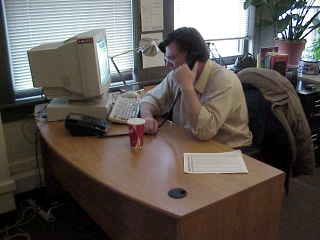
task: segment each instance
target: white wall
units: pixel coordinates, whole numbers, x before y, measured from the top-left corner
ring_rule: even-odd
[[[0,214],[3,213],[10,211],[15,209],[14,195],[15,187],[15,183],[13,179],[11,178],[10,174],[8,158],[7,152],[7,148],[1,117],[1,112],[0,114]]]
[[[3,130],[7,145],[7,151],[9,168],[9,172],[12,178],[16,183],[16,189],[15,193],[19,193],[29,191],[38,187],[40,182],[39,177],[39,172],[37,166],[35,151],[35,141],[36,125],[34,120],[30,118],[6,123],[3,124]],[[41,161],[40,152],[39,150],[39,161]]]
[[[270,27],[260,29],[254,23],[254,52],[256,55],[259,51],[261,47],[269,47],[273,46],[273,29],[270,25]],[[260,9],[256,9],[255,14],[255,18],[258,19],[262,18],[261,19],[265,18],[265,13]]]
[[[271,27],[269,28],[261,29],[257,29],[257,27],[255,31],[254,48],[254,52],[257,53],[258,53],[261,47],[270,47],[274,46],[273,41],[273,31]]]

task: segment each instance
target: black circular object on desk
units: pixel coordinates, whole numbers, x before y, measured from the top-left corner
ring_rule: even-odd
[[[171,189],[168,193],[169,196],[173,198],[178,199],[185,197],[187,195],[187,191],[182,188],[173,188],[175,189]]]

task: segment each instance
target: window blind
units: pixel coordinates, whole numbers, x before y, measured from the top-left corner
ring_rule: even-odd
[[[52,0],[2,0],[4,1],[10,59],[13,83],[15,92],[33,88],[28,59],[27,54],[27,50],[43,43],[65,40],[79,33],[93,29],[102,28],[106,28],[108,45],[109,57],[133,48],[133,31],[132,0]],[[121,71],[132,69],[134,60],[132,52],[114,59]],[[111,72],[115,72],[111,63]]]
[[[175,0],[174,5],[174,29],[185,26],[196,28],[206,40],[213,39],[217,40],[226,39],[240,39],[248,36],[248,10],[244,10],[243,7],[244,0],[203,0]]]

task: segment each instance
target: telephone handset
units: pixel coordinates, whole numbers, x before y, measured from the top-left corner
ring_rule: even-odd
[[[199,54],[195,52],[192,52],[188,54],[186,62],[187,62],[187,64],[190,69],[191,70],[192,70],[197,60],[199,60],[198,57],[199,59]]]

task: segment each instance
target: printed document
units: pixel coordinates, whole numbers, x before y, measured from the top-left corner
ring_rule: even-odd
[[[141,18],[142,32],[153,31],[162,31],[163,29],[163,0],[141,0]]]
[[[184,153],[184,172],[187,173],[248,173],[248,171],[244,161],[240,150],[235,151],[220,153]]]

